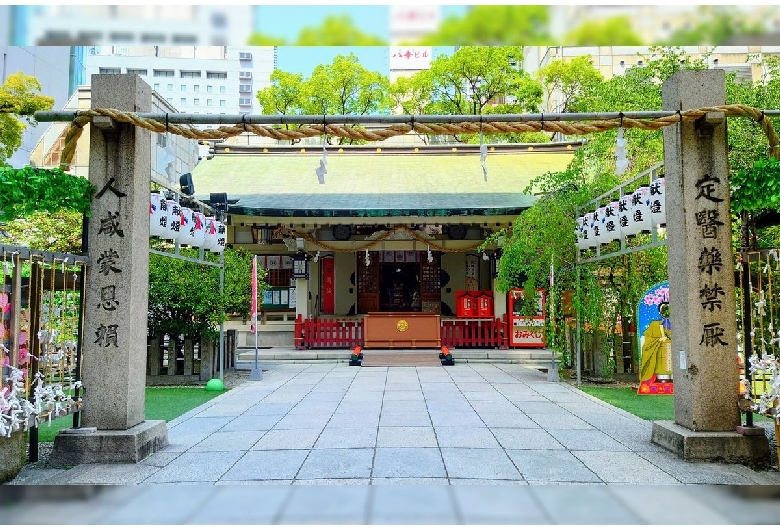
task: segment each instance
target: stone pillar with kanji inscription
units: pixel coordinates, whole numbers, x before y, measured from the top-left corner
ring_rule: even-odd
[[[736,462],[756,462],[769,458],[766,436],[744,436],[735,431],[740,424],[738,404],[738,374],[734,264],[730,207],[729,169],[727,154],[727,124],[724,112],[709,112],[697,120],[685,122],[664,128],[664,170],[666,182],[667,239],[673,367],[675,420],[654,422],[652,440],[689,460],[722,460]],[[723,70],[680,70],[664,83],[662,91],[664,110],[682,111],[725,104],[725,75]]]
[[[55,441],[54,461],[65,463],[138,461],[168,444],[166,422],[145,420],[145,394],[147,350],[149,205],[151,167],[151,132],[107,117],[93,119],[90,135],[89,180],[98,190],[92,201],[88,235],[88,252],[91,262],[86,274],[85,310],[82,343],[82,380],[84,387],[81,428],[62,431]],[[91,107],[116,109],[134,112],[150,112],[152,108],[152,88],[135,75],[93,75]]]

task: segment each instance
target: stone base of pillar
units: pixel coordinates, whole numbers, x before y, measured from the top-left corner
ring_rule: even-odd
[[[4,436],[0,437],[0,484],[12,480],[20,472],[26,461],[27,457],[26,431],[18,431],[13,433],[8,437]]]
[[[166,421],[160,420],[147,420],[129,429],[123,430],[97,430],[92,428],[63,430],[56,435],[50,461],[53,466],[58,467],[88,463],[136,463],[168,445],[168,434]]]
[[[736,432],[692,431],[669,420],[660,420],[653,423],[651,441],[656,444],[674,453],[688,461],[705,461],[743,464],[755,468],[764,468],[769,466],[771,457],[768,439],[764,436],[744,436]]]

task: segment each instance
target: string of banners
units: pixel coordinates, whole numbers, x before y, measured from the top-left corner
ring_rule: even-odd
[[[173,199],[168,199],[160,193],[152,192],[150,199],[150,236],[173,241],[185,246],[198,247],[216,253],[222,253],[226,245],[226,225],[214,217],[208,217],[203,213],[181,205]]]

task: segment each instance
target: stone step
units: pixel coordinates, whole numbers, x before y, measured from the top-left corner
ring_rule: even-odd
[[[381,351],[383,352],[364,352],[361,366],[366,367],[384,367],[407,366],[441,366],[441,362],[438,350],[433,352],[418,353],[398,352],[400,353]]]

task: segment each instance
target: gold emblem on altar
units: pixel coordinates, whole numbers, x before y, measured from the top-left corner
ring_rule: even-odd
[[[407,321],[402,319],[397,322],[397,330],[400,332],[404,332],[408,330],[409,326]]]

